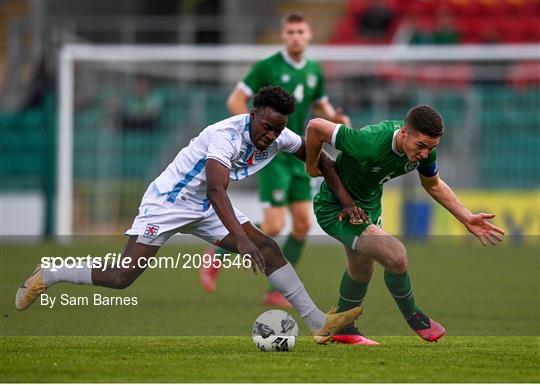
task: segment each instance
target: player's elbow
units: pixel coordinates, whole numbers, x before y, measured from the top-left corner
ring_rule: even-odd
[[[227,108],[232,115],[236,115],[240,114],[245,113],[249,110],[248,105],[249,97],[239,90],[237,89],[231,93],[227,100],[226,104]]]
[[[228,98],[226,102],[226,106],[229,112],[230,113],[234,115],[234,111],[235,101],[233,95],[231,94]]]
[[[308,134],[309,135],[313,137],[313,136],[319,138],[320,134],[320,130],[321,124],[324,120],[320,118],[314,118],[310,120],[309,121],[306,130]]]
[[[436,195],[439,190],[439,184],[437,180],[429,180],[432,178],[426,179],[423,178],[421,181],[422,186],[428,194],[432,195]]]
[[[210,184],[207,188],[207,190],[206,195],[210,203],[214,203],[220,194],[224,192],[222,188],[220,188],[217,186],[210,186]]]
[[[324,119],[320,118],[315,118],[310,120],[306,129],[308,137],[315,139],[318,143],[326,142],[330,144],[335,124]]]

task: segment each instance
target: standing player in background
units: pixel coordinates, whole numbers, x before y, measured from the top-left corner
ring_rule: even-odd
[[[307,153],[306,168],[309,175],[314,176],[320,175],[317,164],[323,143],[328,143],[341,151],[336,160],[336,165],[342,181],[354,200],[355,205],[362,209],[372,222],[355,225],[335,219],[342,208],[324,181],[314,200],[314,207],[317,220],[323,230],[343,244],[347,255],[347,268],[342,277],[337,308],[342,311],[361,305],[365,297],[376,261],[385,268],[384,279],[387,287],[408,324],[422,339],[435,342],[445,334],[445,329],[438,323],[426,316],[416,304],[407,268],[408,261],[405,248],[399,240],[384,231],[381,226],[383,184],[394,178],[417,169],[423,187],[431,197],[444,207],[485,245],[494,244],[502,240],[503,230],[488,222],[495,214],[474,214],[462,205],[450,187],[439,177],[436,161],[436,148],[443,133],[443,124],[440,115],[432,107],[421,105],[410,110],[404,121],[385,121],[356,130],[321,119],[310,120],[307,128],[306,149]],[[356,326],[352,324],[333,337],[334,341],[352,344],[377,344],[361,335]]]
[[[255,64],[230,95],[226,105],[232,115],[244,114],[249,111],[248,104],[251,97],[263,87],[270,85],[280,86],[296,98],[297,111],[289,117],[287,128],[302,136],[310,107],[314,110],[315,115],[337,123],[341,123],[350,126],[349,118],[334,109],[325,93],[324,76],[319,64],[304,57],[305,51],[313,35],[307,20],[301,14],[289,14],[282,19],[281,36],[284,46],[283,50]],[[292,217],[292,230],[282,247],[285,256],[294,267],[299,259],[305,244],[305,238],[311,226],[312,196],[311,181],[305,170],[304,164],[293,156],[284,153],[279,155],[257,175],[260,198],[264,205],[264,218],[260,228],[266,233],[275,237],[283,230],[288,207]],[[218,268],[211,267],[200,271],[201,284],[206,291],[211,292],[215,291]],[[264,304],[289,308],[291,306],[278,291],[271,287],[263,299]],[[212,254],[225,254],[225,249],[211,249],[206,252]]]

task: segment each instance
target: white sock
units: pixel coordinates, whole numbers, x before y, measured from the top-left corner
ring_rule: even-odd
[[[70,268],[64,267],[57,268],[56,271],[53,271],[49,268],[43,268],[43,276],[44,284],[48,287],[58,282],[68,282],[78,284],[84,284],[93,285],[91,277],[91,273],[92,269],[84,264],[81,266],[76,268],[74,267]]]
[[[323,327],[326,319],[326,314],[319,310],[310,297],[291,264],[288,261],[287,264],[275,271],[267,277],[271,285],[280,291],[299,313],[304,320],[311,331],[318,330]]]

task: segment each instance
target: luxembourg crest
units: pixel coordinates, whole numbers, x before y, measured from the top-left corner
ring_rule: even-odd
[[[417,161],[408,161],[405,165],[405,167],[404,168],[407,173],[415,169],[419,166],[419,162]]]
[[[312,89],[316,87],[317,83],[317,77],[313,74],[308,74],[306,79],[308,87],[312,88]]]
[[[159,229],[159,226],[151,224],[148,224],[146,227],[144,234],[144,237],[149,238],[155,239],[157,237]]]
[[[266,150],[257,150],[255,154],[255,160],[259,160],[266,159],[268,156],[268,149],[264,149]]]

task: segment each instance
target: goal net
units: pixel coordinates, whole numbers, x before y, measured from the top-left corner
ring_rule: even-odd
[[[110,234],[122,232],[130,226],[146,186],[163,170],[179,150],[208,125],[228,117],[225,98],[254,62],[281,49],[277,46],[115,46],[67,45],[61,50],[59,72],[59,113],[55,233],[62,235]],[[341,106],[351,118],[355,128],[387,119],[402,119],[409,108],[417,104],[430,104],[440,111],[445,121],[446,131],[438,152],[440,163],[444,165],[444,178],[453,186],[464,189],[515,190],[538,189],[540,177],[540,113],[540,47],[536,45],[514,45],[510,46],[474,46],[414,47],[406,46],[368,47],[314,46],[308,52],[309,57],[321,62],[325,72],[327,93],[334,106]],[[254,179],[232,188],[232,194],[249,194],[256,198],[256,183]],[[410,179],[402,178],[389,186],[406,189]]]

